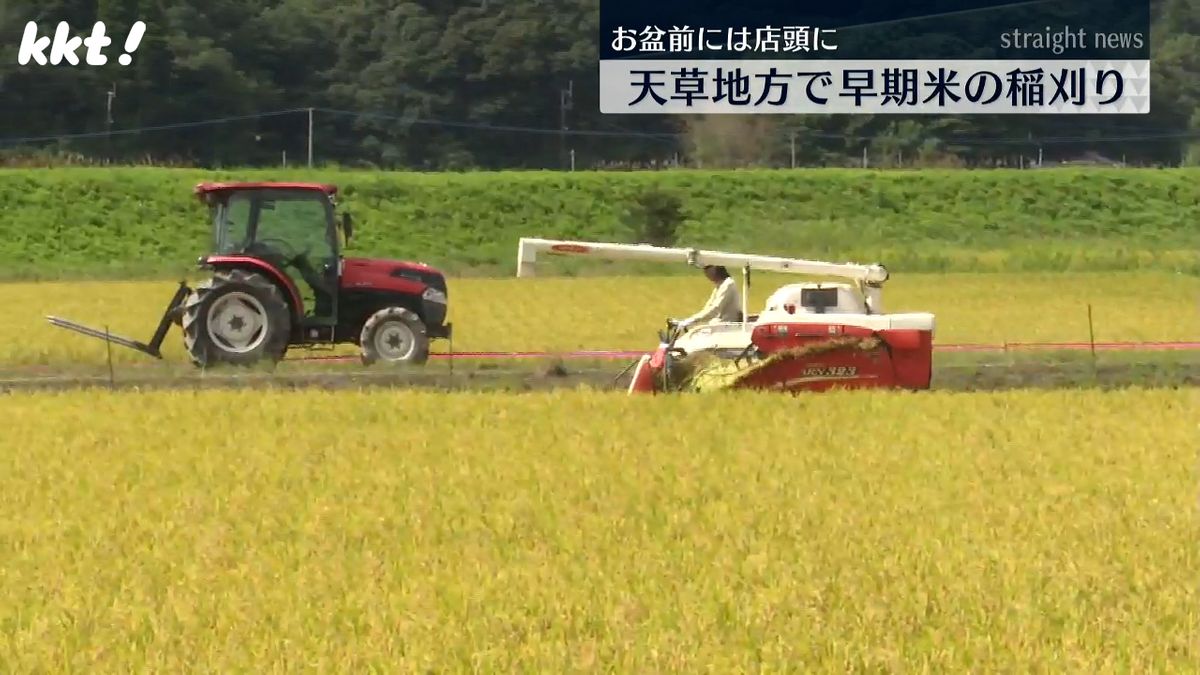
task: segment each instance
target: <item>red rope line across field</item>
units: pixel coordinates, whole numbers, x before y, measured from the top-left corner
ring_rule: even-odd
[[[935,344],[933,350],[947,352],[998,352],[1036,350],[1049,351],[1101,351],[1177,351],[1200,350],[1200,341],[1172,341],[1168,342],[1099,342],[1095,343],[1081,342],[1019,342],[1000,344],[965,343],[957,344]],[[631,359],[639,357],[648,351],[614,350],[578,350],[563,352],[539,351],[467,351],[448,353],[430,353],[430,359],[526,359],[549,358],[576,359]],[[358,361],[358,356],[312,356],[293,359],[299,361]]]
[[[934,351],[981,351],[986,352],[1024,350],[1043,350],[1088,351],[1094,347],[1096,351],[1177,351],[1200,350],[1200,341],[1159,341],[1155,342],[1019,342],[998,345],[992,344],[958,344],[934,345]]]

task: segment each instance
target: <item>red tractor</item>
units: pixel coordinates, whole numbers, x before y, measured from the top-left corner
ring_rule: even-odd
[[[191,289],[182,281],[149,343],[142,343],[55,317],[47,317],[52,324],[128,347],[161,359],[161,344],[172,322],[182,327],[185,346],[194,364],[202,367],[220,364],[246,365],[264,360],[281,360],[290,347],[352,343],[360,346],[363,362],[424,363],[428,356],[430,339],[451,338],[451,325],[446,323],[448,295],[444,274],[428,265],[404,261],[342,257],[339,233],[348,241],[353,230],[349,214],[335,215],[336,186],[301,183],[201,183],[194,192],[210,209],[214,234],[213,253],[200,258],[198,266],[211,271],[211,277]]]

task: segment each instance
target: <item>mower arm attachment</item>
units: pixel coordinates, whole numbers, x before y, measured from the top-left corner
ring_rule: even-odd
[[[63,318],[52,316],[46,316],[49,324],[88,336],[98,338],[110,343],[130,348],[156,358],[162,359],[161,346],[170,327],[190,290],[185,281],[181,281],[148,344],[128,338],[111,334],[106,330],[101,330],[83,325]]]

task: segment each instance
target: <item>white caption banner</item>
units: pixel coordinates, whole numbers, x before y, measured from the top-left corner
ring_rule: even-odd
[[[1150,61],[1058,60],[863,61],[841,60],[633,60],[613,59],[600,61],[600,98],[602,114],[1145,114],[1150,111]]]

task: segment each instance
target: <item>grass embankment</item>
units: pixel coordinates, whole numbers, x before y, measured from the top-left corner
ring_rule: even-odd
[[[511,172],[467,174],[423,174],[329,170],[264,170],[212,172],[147,168],[0,170],[0,277],[19,278],[104,274],[111,277],[160,276],[188,269],[208,246],[207,216],[190,191],[200,180],[311,180],[337,183],[358,227],[349,254],[421,259],[456,274],[513,273],[517,238],[524,236],[633,241],[621,217],[634,198],[648,190],[661,188],[681,196],[685,217],[678,240],[684,245],[835,260],[881,261],[895,271],[1034,271],[1148,269],[1195,272],[1200,264],[1200,171],[1185,170],[906,171],[802,170],[790,171],[593,173]]]
[[[1,401],[7,451],[0,492],[4,573],[0,578],[0,662],[8,672],[212,671],[665,672],[1170,672],[1194,667],[1197,587],[1192,391],[1129,391],[900,396],[885,392],[830,394],[803,400],[748,394],[728,396],[715,416],[708,396],[630,398],[573,392],[527,396],[367,392],[12,395]]]

